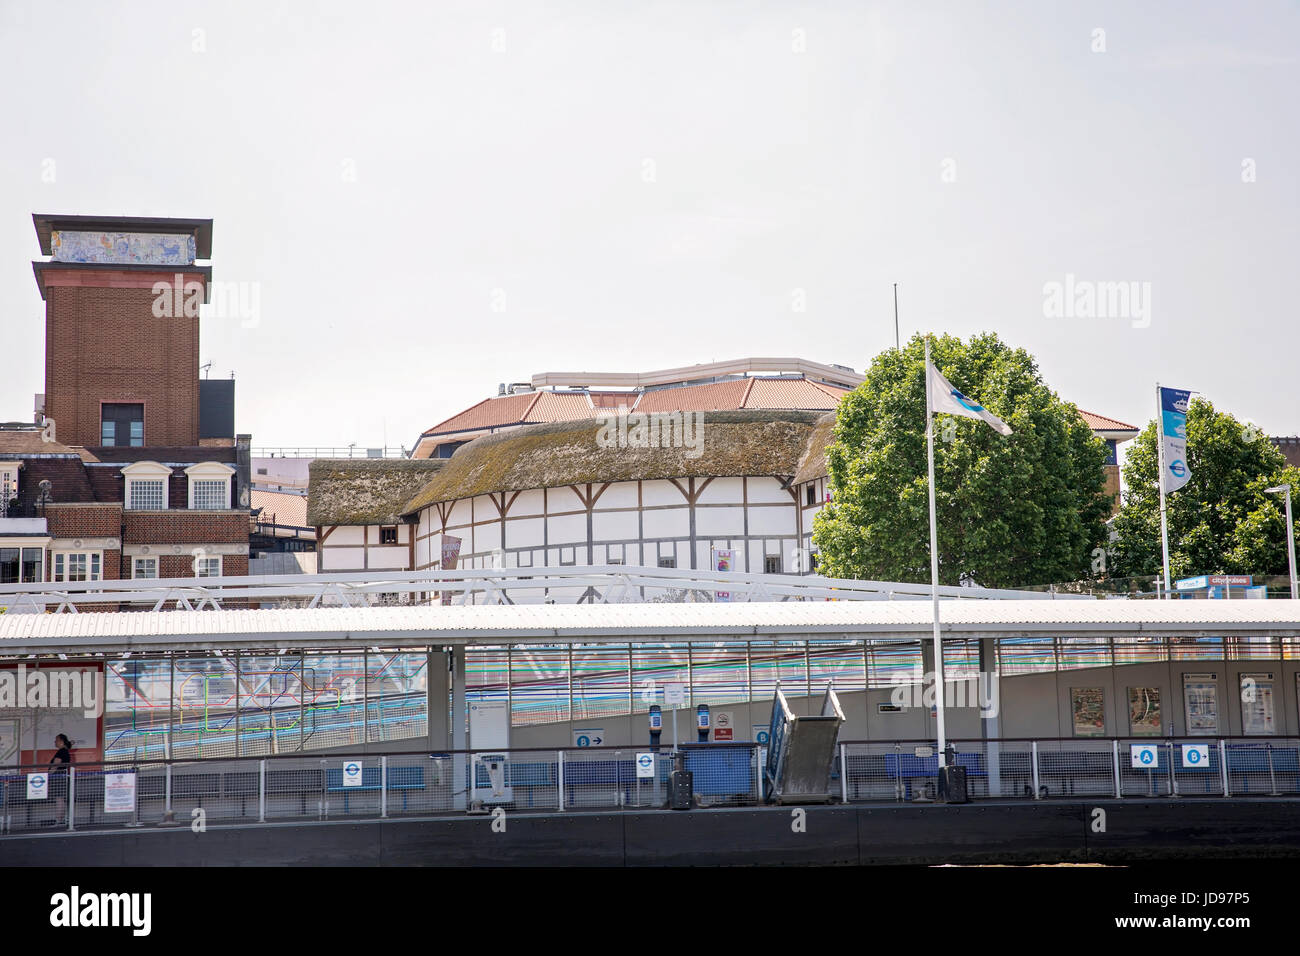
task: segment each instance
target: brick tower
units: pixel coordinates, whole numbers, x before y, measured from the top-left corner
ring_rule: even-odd
[[[211,256],[212,220],[123,217],[33,215],[42,253],[53,258],[32,263],[46,310],[46,365],[45,416],[56,423],[58,442],[70,446],[192,446],[199,444],[199,339],[198,302],[206,301],[212,268],[195,263]]]

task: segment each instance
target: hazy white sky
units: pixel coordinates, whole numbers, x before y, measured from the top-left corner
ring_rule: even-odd
[[[1195,389],[1275,435],[1300,432],[1300,405],[1290,384],[1300,343],[1296,306],[1300,59],[1300,7],[1293,3],[1087,3],[641,2],[103,3],[0,0],[0,420],[29,418],[33,393],[43,390],[43,307],[29,263],[39,255],[31,213],[213,217],[213,279],[247,284],[261,296],[257,322],[231,315],[204,320],[201,351],[215,378],[237,373],[237,426],[261,445],[413,444],[422,429],[536,371],[651,369],[749,355],[794,355],[861,368],[893,341],[892,283],[899,282],[902,331],[995,332],[1036,355],[1049,385],[1082,407],[1140,425],[1154,415],[1154,382]],[[1047,316],[1044,284],[1076,281],[1150,283],[1149,313],[1122,317]]]

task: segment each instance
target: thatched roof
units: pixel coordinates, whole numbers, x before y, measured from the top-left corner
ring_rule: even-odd
[[[808,442],[795,474],[794,483],[799,484],[828,475],[826,451],[833,439],[833,429],[837,413],[832,411],[821,416],[810,433]]]
[[[339,460],[319,459],[310,463],[307,520],[313,526],[338,525],[394,524],[400,519],[403,504],[448,463],[440,459],[345,459]]]
[[[714,476],[767,476],[787,478],[794,475],[822,412],[791,410],[743,410],[703,412],[702,441],[695,447],[603,447],[597,440],[602,428],[600,419],[531,425],[474,440],[458,449],[445,467],[411,498],[402,512],[409,514],[434,503],[496,492],[507,492],[584,483]],[[632,414],[627,420],[634,427],[639,416]]]

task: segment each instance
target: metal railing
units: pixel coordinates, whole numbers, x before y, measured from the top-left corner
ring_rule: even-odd
[[[389,446],[379,447],[353,444],[345,446],[262,446],[250,448],[252,458],[324,458],[335,459],[358,458],[405,458],[410,456],[405,446]]]
[[[184,826],[459,814],[490,811],[561,812],[665,807],[675,753],[643,747],[596,747],[569,749],[512,749],[505,755],[473,752],[301,755],[102,763],[73,766],[60,775],[43,765],[0,771],[0,831],[6,833],[144,826]],[[956,763],[966,768],[968,791],[973,799],[1035,800],[1097,798],[1300,796],[1300,738],[1196,738],[1014,739],[953,741]],[[938,761],[927,741],[899,741],[840,742],[830,781],[833,802],[922,802],[935,799]],[[750,806],[764,802],[758,743],[679,745],[685,769],[692,771],[695,807]]]
[[[251,601],[271,606],[287,603],[309,607],[328,606],[362,607],[379,602],[382,595],[402,595],[417,603],[438,604],[442,594],[460,605],[557,602],[621,603],[672,600],[714,602],[716,592],[727,592],[730,602],[806,600],[918,600],[930,598],[929,585],[795,575],[658,568],[616,565],[535,568],[495,568],[385,572],[345,572],[304,575],[265,575],[0,585],[0,607],[31,611],[77,612],[78,607],[102,604],[148,608],[153,610],[219,608],[229,599],[244,607]],[[939,590],[942,597],[962,599],[1049,599],[1067,596],[1011,590],[942,586]]]
[[[1300,738],[1250,737],[1122,738],[954,739],[955,763],[966,768],[968,793],[974,798],[1023,799],[1201,796],[1238,797],[1300,795]],[[932,741],[902,740],[891,742],[841,742],[836,769],[841,778],[841,796],[846,802],[893,800],[903,803],[934,798],[939,767]]]
[[[512,749],[508,754],[411,752],[135,762],[107,762],[74,766],[58,774],[43,765],[10,768],[0,774],[0,831],[6,833],[144,826],[183,826],[339,819],[489,812],[495,807],[532,813],[665,807],[668,777],[674,762],[673,752],[630,747],[567,749]],[[683,746],[685,767],[693,772],[698,806],[758,804],[757,744]],[[499,758],[500,769],[494,773],[493,758]]]

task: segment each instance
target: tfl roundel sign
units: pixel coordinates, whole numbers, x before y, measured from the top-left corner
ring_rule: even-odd
[[[647,752],[637,753],[636,762],[636,774],[639,779],[653,778],[654,774],[654,754]]]
[[[363,776],[363,766],[361,762],[355,761],[346,761],[343,767],[343,787],[358,787],[362,786]]]
[[[48,794],[48,773],[32,773],[27,775],[26,779],[27,785],[27,791],[26,795],[28,800],[42,800],[47,798]]]

